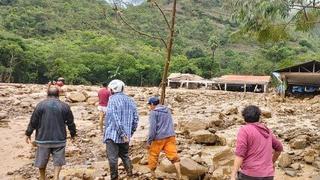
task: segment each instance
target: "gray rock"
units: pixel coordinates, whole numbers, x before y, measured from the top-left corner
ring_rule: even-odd
[[[2,112],[0,114],[0,120],[5,119],[8,117],[8,113]]]
[[[189,179],[198,179],[205,174],[208,170],[207,168],[199,164],[191,159],[187,158],[182,158],[180,162],[181,166],[181,171],[183,175],[188,176]]]
[[[289,176],[293,177],[297,176],[297,171],[291,168],[287,168],[289,169],[285,169],[285,174]]]
[[[289,166],[295,170],[300,170],[301,169],[301,165],[298,163],[294,163]]]
[[[179,121],[178,126],[179,130],[184,131],[182,132],[188,131],[186,132],[191,132],[195,131],[202,130],[206,129],[208,127],[208,123],[201,121],[203,120],[197,119],[194,119],[190,120],[183,120]]]
[[[231,148],[227,147],[221,147],[221,150],[219,152],[214,154],[212,158],[213,164],[213,165],[218,166],[226,166],[224,165],[232,166],[233,164],[234,159],[232,158],[234,158],[234,154]]]
[[[290,141],[289,143],[291,148],[296,149],[303,149],[307,147],[307,140],[305,138],[301,137],[296,137],[298,138],[295,138],[291,140]]]
[[[206,130],[201,130],[197,131],[190,133],[190,135],[195,142],[199,144],[212,144],[216,143],[217,139],[218,141],[218,136]]]
[[[318,169],[320,169],[320,161],[316,161],[311,164]]]
[[[278,165],[282,168],[284,168],[289,167],[292,163],[292,157],[286,153],[285,153],[281,155],[279,159]]]

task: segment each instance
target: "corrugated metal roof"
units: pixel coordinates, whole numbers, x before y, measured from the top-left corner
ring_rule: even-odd
[[[183,80],[194,81],[204,80],[205,79],[197,75],[193,74],[188,74],[176,73],[172,73],[168,78],[169,80],[174,81],[179,81]]]
[[[225,75],[218,79],[218,82],[222,83],[237,84],[266,84],[270,82],[270,76],[256,76],[238,75]]]

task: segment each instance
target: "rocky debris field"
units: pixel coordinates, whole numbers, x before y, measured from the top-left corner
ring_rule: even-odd
[[[280,157],[276,167],[276,179],[282,180],[291,179],[311,179],[316,180],[320,179],[320,96],[310,97],[289,97],[283,101],[276,94],[260,94],[202,90],[168,89],[166,102],[173,113],[177,135],[178,149],[181,159],[182,172],[185,179],[204,179],[221,180],[228,179],[231,172],[237,130],[244,122],[241,116],[241,111],[245,106],[253,104],[259,106],[263,112],[262,120],[281,140],[285,146],[285,150]],[[36,148],[24,143],[24,132],[32,112],[37,103],[46,97],[46,86],[29,84],[0,84],[0,130],[1,134],[0,141],[0,155],[2,159],[0,166],[0,179],[36,179],[38,175],[37,169],[33,167],[33,161]],[[99,86],[66,86],[67,93],[64,100],[70,105],[73,111],[78,131],[78,137],[74,143],[68,142],[66,151],[67,163],[60,174],[64,180],[90,179],[109,179],[109,169],[106,157],[105,146],[102,142],[102,134],[98,129],[97,93]],[[131,156],[134,167],[134,179],[149,179],[151,175],[147,167],[147,152],[144,148],[144,144],[148,131],[148,110],[146,104],[148,97],[158,94],[159,88],[127,87],[124,92],[135,99],[138,106],[140,118],[138,129],[131,143]],[[156,172],[158,177],[162,179],[175,179],[176,175],[173,166],[162,154],[159,160],[159,167]],[[121,178],[125,178],[124,168],[119,159]],[[52,178],[52,161],[48,166],[48,178]]]

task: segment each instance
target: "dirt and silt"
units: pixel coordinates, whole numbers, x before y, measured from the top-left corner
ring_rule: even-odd
[[[281,140],[284,145],[285,149],[277,163],[275,180],[296,179],[320,179],[320,96],[300,98],[287,98],[284,102],[276,95],[272,93],[266,94],[260,94],[202,90],[168,89],[167,94],[167,103],[172,110],[177,134],[178,148],[181,159],[182,170],[185,179],[227,179],[230,173],[237,130],[243,123],[240,111],[247,105],[258,105],[263,111],[262,121],[268,125]],[[25,143],[24,134],[32,112],[37,103],[46,97],[46,85],[19,84],[0,84],[0,130],[1,134],[0,141],[0,179],[37,179],[38,175],[37,169],[33,167],[35,148]],[[102,135],[98,128],[97,93],[99,86],[66,86],[68,103],[73,111],[78,131],[78,136],[75,143],[68,142],[66,151],[67,165],[62,168],[61,179],[109,179],[109,169],[105,151],[105,146],[102,142]],[[148,110],[146,104],[147,98],[158,93],[159,88],[145,88],[127,87],[124,92],[134,98],[138,106],[140,121],[136,132],[131,143],[131,156],[134,166],[135,179],[148,179],[150,175],[147,166],[147,153],[143,146],[148,130]],[[163,179],[175,179],[174,169],[164,156],[160,157],[157,175]],[[47,171],[48,178],[52,178],[53,162],[49,162]],[[125,176],[124,169],[119,159],[121,177]]]

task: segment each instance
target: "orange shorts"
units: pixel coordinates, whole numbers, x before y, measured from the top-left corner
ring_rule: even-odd
[[[177,152],[176,139],[174,136],[159,140],[154,140],[151,144],[149,151],[148,163],[148,167],[152,170],[155,170],[157,166],[158,160],[159,155],[161,151],[165,151],[164,152],[166,156],[172,163],[179,162],[179,157]]]

